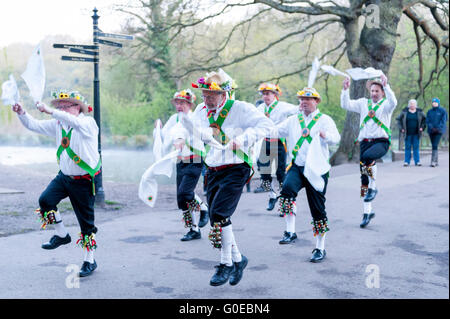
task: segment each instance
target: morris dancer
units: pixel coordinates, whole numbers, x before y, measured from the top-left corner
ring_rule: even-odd
[[[277,201],[277,194],[272,186],[272,162],[275,160],[277,164],[276,176],[279,184],[278,191],[281,190],[285,175],[286,165],[286,144],[284,139],[275,138],[268,136],[264,139],[257,163],[261,176],[261,184],[254,192],[256,193],[269,191],[269,200],[267,210],[272,211]],[[257,109],[262,112],[276,124],[280,123],[290,116],[298,113],[298,107],[288,103],[279,100],[282,93],[279,85],[263,83],[259,86],[258,91],[262,96],[264,102],[259,105]]]
[[[60,169],[59,173],[51,182],[39,198],[39,207],[36,211],[42,222],[41,228],[45,229],[48,224],[55,225],[56,233],[48,242],[43,244],[41,248],[50,250],[71,242],[71,238],[64,225],[57,206],[64,198],[69,197],[81,229],[80,238],[76,243],[85,249],[84,260],[78,276],[83,277],[90,275],[98,267],[94,257],[94,251],[97,247],[95,236],[97,229],[94,223],[95,177],[100,171],[101,163],[98,151],[98,139],[99,129],[94,119],[83,114],[92,111],[92,107],[88,105],[83,96],[76,91],[70,92],[61,89],[58,93],[52,93],[53,99],[51,103],[56,109],[50,107],[42,103],[37,104],[39,111],[50,115],[54,118],[50,120],[37,120],[27,113],[20,104],[15,104],[12,109],[16,112],[23,125],[29,130],[55,138],[58,149],[57,156]]]
[[[194,113],[195,122],[184,116],[182,122],[192,134],[199,134],[205,143],[210,143],[215,140],[226,146],[222,150],[212,147],[208,153],[205,160],[208,170],[206,174],[207,180],[207,197],[211,228],[209,238],[214,248],[220,249],[221,254],[220,263],[210,281],[210,285],[215,286],[222,285],[229,281],[230,285],[236,285],[241,280],[244,269],[247,265],[248,259],[240,253],[232,230],[231,217],[236,209],[244,187],[251,176],[252,162],[248,155],[248,148],[259,139],[267,135],[273,126],[272,122],[255,108],[252,104],[231,99],[229,93],[232,88],[232,80],[223,71],[208,73],[205,78],[201,77],[193,87],[201,89],[204,103],[199,105]]]
[[[317,107],[321,100],[319,93],[313,88],[305,88],[297,93],[300,103],[301,112],[297,115],[290,116],[287,120],[277,125],[278,136],[287,138],[289,154],[293,157],[284,181],[279,200],[279,211],[285,216],[286,224],[286,230],[282,239],[278,244],[288,244],[294,242],[297,237],[295,230],[296,204],[296,198],[300,189],[305,188],[308,202],[312,218],[313,234],[317,239],[310,262],[321,262],[326,255],[325,246],[325,235],[328,230],[328,220],[325,208],[325,196],[328,179],[328,172],[320,176],[323,180],[323,189],[317,191],[305,175],[305,166],[309,165],[308,161],[315,161],[318,156],[322,156],[328,160],[329,156],[328,145],[337,144],[340,140],[340,136],[335,124],[331,117],[321,113]],[[308,151],[313,138],[320,138],[320,148],[317,155]]]
[[[201,174],[203,166],[204,146],[200,140],[194,140],[190,138],[187,132],[179,121],[180,112],[192,117],[192,109],[195,105],[196,96],[188,89],[175,93],[171,102],[176,109],[177,113],[172,115],[164,126],[161,131],[161,136],[165,149],[172,146],[181,151],[176,167],[177,171],[177,175],[176,179],[177,185],[177,198],[178,208],[182,210],[185,227],[191,229],[181,239],[181,241],[188,241],[201,238],[200,228],[204,227],[208,221],[208,215],[207,206],[195,192],[195,189]]]
[[[397,101],[394,93],[390,87],[386,76],[381,75],[380,79],[370,80],[366,82],[366,87],[370,94],[370,99],[365,98],[361,98],[357,100],[351,100],[349,95],[350,79],[346,78],[343,83],[343,89],[341,95],[341,107],[349,111],[360,113],[360,131],[357,140],[360,144],[360,158],[361,190],[360,195],[363,200],[363,204],[364,208],[363,217],[360,227],[363,228],[367,226],[372,218],[375,217],[371,204],[378,192],[376,185],[377,167],[376,160],[382,158],[387,152],[390,146],[391,134],[390,126],[392,115],[397,105]]]

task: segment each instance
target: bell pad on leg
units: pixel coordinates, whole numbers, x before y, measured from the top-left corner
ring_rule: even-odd
[[[328,224],[326,216],[324,219],[318,220],[314,220],[310,223],[313,225],[313,228],[312,228],[314,236],[321,234],[323,234],[328,231],[329,231]]]
[[[41,223],[42,223],[41,228],[41,229],[45,229],[47,225],[52,224],[56,224],[55,214],[56,212],[55,210],[51,210],[47,212],[42,212],[40,208],[39,208],[35,210],[35,212],[38,216]]]
[[[292,198],[288,198],[280,196],[279,199],[279,209],[280,215],[285,215],[283,216],[290,215],[295,215],[294,210],[295,200]]]
[[[83,248],[83,249],[87,249],[87,251],[92,251],[96,249],[97,248],[97,244],[95,239],[95,235],[96,234],[92,233],[89,235],[84,235],[81,233],[79,233],[80,237],[77,241],[76,244]]]

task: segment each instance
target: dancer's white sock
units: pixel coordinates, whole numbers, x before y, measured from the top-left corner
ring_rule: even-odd
[[[321,249],[319,250],[324,250],[325,245],[325,241],[326,231],[325,233],[317,235],[316,238],[316,248]]]
[[[201,214],[197,211],[191,211],[191,215],[193,226],[192,225],[191,230],[193,230],[197,232],[199,231],[198,223],[199,219],[199,214]]]
[[[233,232],[232,234],[232,261],[235,262],[241,262],[242,260],[242,256],[240,252],[236,243],[235,237]]]
[[[87,251],[87,249],[83,250],[85,251],[84,257],[84,261],[88,261],[89,263],[93,263],[94,261],[94,252],[93,250]]]
[[[221,255],[221,259],[220,263],[222,264],[226,264],[228,266],[232,266],[232,239],[233,241],[232,225],[227,225],[229,226],[222,227],[222,240]]]
[[[55,218],[56,224],[54,224],[57,236],[64,238],[68,233],[64,225],[59,211],[57,211],[53,214],[55,214]]]
[[[372,209],[371,202],[363,202],[364,208],[364,214],[368,214],[371,213]]]
[[[294,233],[295,231],[295,219],[297,211],[297,209],[296,204],[293,204],[293,214],[288,214],[285,216],[286,224],[286,231],[289,232]]]

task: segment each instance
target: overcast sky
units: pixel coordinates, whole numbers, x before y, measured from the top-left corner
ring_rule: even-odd
[[[64,34],[68,34],[80,41],[89,42],[92,37],[92,22],[93,8],[97,7],[100,16],[99,25],[103,32],[117,32],[125,19],[124,15],[113,10],[112,4],[118,4],[129,2],[125,0],[14,0],[0,0],[0,48],[15,42],[25,42],[33,44],[37,44],[48,35]]]

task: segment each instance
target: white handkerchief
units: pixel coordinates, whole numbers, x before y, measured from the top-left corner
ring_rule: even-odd
[[[305,166],[304,171],[304,175],[310,183],[317,191],[322,192],[324,188],[325,183],[322,176],[329,171],[331,167],[328,160],[324,154],[322,150],[320,138],[319,134],[316,134],[313,138],[310,146],[307,153]]]
[[[370,79],[378,77],[382,75],[384,73],[380,70],[377,70],[371,67],[369,67],[365,69],[359,68],[354,68],[346,70],[346,71],[352,78],[354,80]]]
[[[161,159],[163,151],[161,133],[161,126],[160,128],[161,120],[157,119],[155,125],[156,123],[156,127],[154,129],[153,135],[154,139],[153,144],[153,153],[155,160],[155,162]]]
[[[349,77],[349,75],[331,66],[327,65],[322,65],[321,68],[324,71],[334,76],[340,75],[345,77]]]
[[[16,82],[12,74],[9,75],[9,80],[4,82],[2,85],[2,94],[1,98],[4,105],[14,105],[20,101],[20,95],[17,86]]]
[[[156,175],[164,175],[170,178],[172,174],[174,164],[179,153],[178,149],[168,154],[162,158],[158,161],[152,164],[144,173],[141,179],[139,187],[139,192],[138,196],[144,203],[151,207],[154,207],[157,198],[158,192],[158,185],[155,178]]]
[[[40,43],[34,50],[31,56],[28,61],[27,67],[24,73],[21,75],[30,90],[30,94],[35,102],[41,102],[43,96],[45,85],[45,80],[46,76]]]

